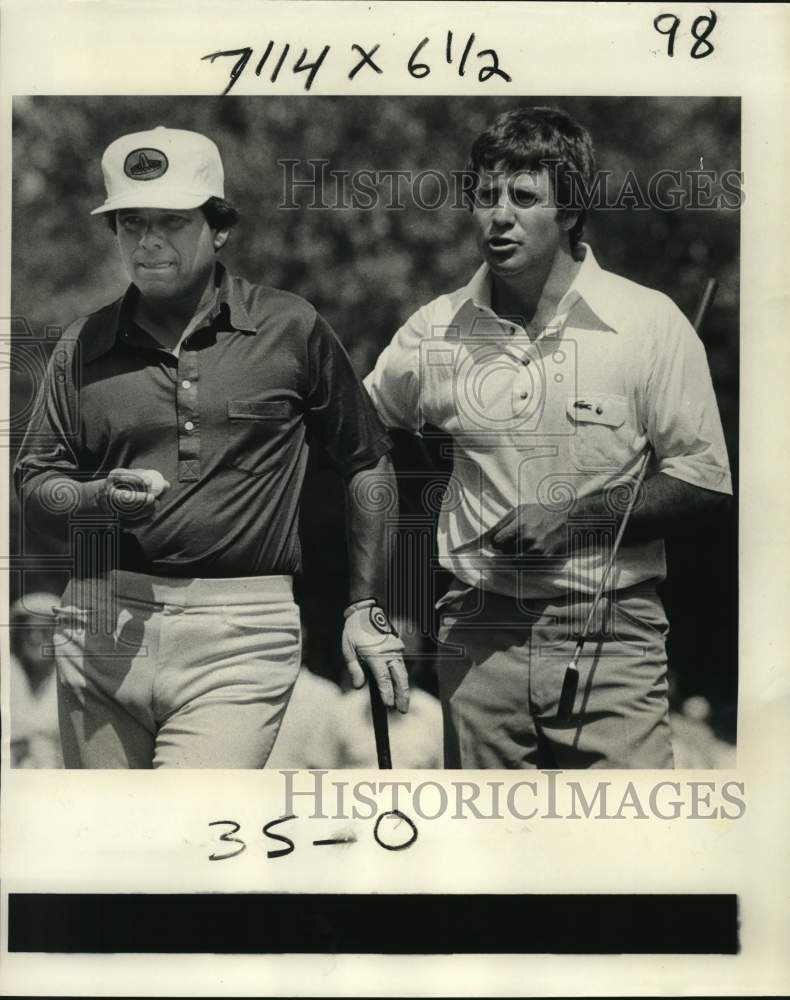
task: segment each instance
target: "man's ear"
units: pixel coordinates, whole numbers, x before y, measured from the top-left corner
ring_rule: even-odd
[[[227,241],[230,233],[230,229],[226,228],[224,229],[219,229],[214,232],[213,241],[215,252],[221,250]]]
[[[557,219],[562,229],[567,232],[571,230],[576,223],[579,217],[579,213],[568,209],[563,209],[561,208],[557,210]]]

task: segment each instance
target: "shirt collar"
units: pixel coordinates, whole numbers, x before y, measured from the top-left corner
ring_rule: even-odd
[[[492,309],[492,286],[490,270],[486,263],[480,266],[464,289],[463,301],[470,300],[476,306]]]
[[[580,299],[611,329],[616,329],[614,305],[606,271],[600,267],[590,246],[580,242],[579,247],[585,253],[572,283],[561,299],[556,312],[557,317],[567,317]],[[452,324],[463,325],[463,321],[479,309],[492,310],[492,281],[489,267],[485,263],[480,266],[466,286],[461,289],[460,302]]]
[[[231,326],[236,330],[253,334],[257,332],[257,327],[251,318],[244,300],[241,294],[238,281],[234,281],[221,263],[217,262],[215,274],[215,282],[218,292],[214,307],[209,317],[213,322],[219,314],[223,304],[227,305]]]
[[[568,315],[577,301],[582,300],[610,329],[616,329],[617,314],[607,273],[598,263],[590,246],[580,242],[579,247],[584,253],[581,265],[571,285],[558,305],[557,314],[561,316]]]
[[[83,332],[81,337],[83,356],[86,364],[93,361],[112,349],[131,318],[140,290],[131,283],[122,297],[90,316],[82,328]],[[217,291],[214,302],[203,325],[211,325],[220,318],[228,320],[232,328],[247,333],[256,333],[257,329],[250,316],[239,289],[222,264],[217,262],[215,266],[215,286]]]

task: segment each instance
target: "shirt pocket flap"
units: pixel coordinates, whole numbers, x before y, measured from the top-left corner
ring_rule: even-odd
[[[228,419],[257,420],[278,420],[288,418],[290,411],[290,403],[286,400],[270,400],[258,401],[232,400],[227,403]]]
[[[567,414],[574,423],[586,423],[604,425],[615,429],[621,427],[626,421],[628,413],[628,402],[625,396],[610,394],[594,394],[582,396],[572,396],[567,399]]]

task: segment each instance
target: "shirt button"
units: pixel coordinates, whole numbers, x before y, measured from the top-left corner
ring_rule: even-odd
[[[188,389],[190,388],[192,384],[190,380],[186,379],[184,379],[181,384],[183,389]]]
[[[515,326],[511,326],[510,325],[509,330],[510,335],[514,335],[516,332],[516,328]]]
[[[520,394],[520,398],[523,400],[527,399],[529,394],[525,391]]]
[[[186,421],[184,425],[184,428],[187,432],[191,432],[194,428],[194,423],[191,421]]]
[[[528,366],[530,363],[531,359],[529,358],[525,358],[521,361],[523,366]]]

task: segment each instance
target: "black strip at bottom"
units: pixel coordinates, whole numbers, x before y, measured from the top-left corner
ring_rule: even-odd
[[[448,954],[453,953],[501,954],[569,953],[596,954],[735,954],[738,949],[737,895],[729,894],[580,895],[432,894],[103,894],[10,893],[9,900],[8,947],[10,952],[279,954],[288,953]]]

